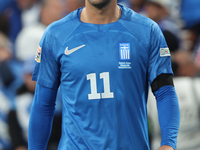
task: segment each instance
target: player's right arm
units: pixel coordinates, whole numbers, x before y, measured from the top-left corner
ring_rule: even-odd
[[[47,28],[43,36],[39,45],[37,54],[35,60],[35,68],[34,70],[32,79],[36,81],[37,81],[35,93],[33,102],[31,110],[29,125],[28,136],[28,149],[31,150],[45,150],[47,146],[48,141],[51,131],[52,123],[54,114],[55,106],[56,95],[60,80],[60,71],[59,64],[56,60],[56,55],[54,51],[55,50],[53,40],[50,34],[49,28]]]
[[[30,117],[28,135],[28,149],[31,150],[46,150],[47,145],[50,135],[51,132],[53,119],[55,107],[55,102],[57,90],[49,88],[37,84],[36,87],[34,98],[32,105]]]

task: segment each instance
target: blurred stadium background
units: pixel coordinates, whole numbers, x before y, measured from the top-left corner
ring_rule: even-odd
[[[60,19],[79,7],[84,7],[84,0],[0,0],[0,150],[27,150],[28,123],[30,110],[34,92],[35,82],[31,80],[34,64],[35,55],[37,50],[38,44],[46,27],[52,22]],[[181,114],[181,118],[177,150],[200,150],[200,87],[200,8],[200,0],[120,0],[117,2],[132,9],[136,12],[152,19],[159,25],[165,37],[171,52],[172,67],[174,72],[174,81],[179,100]],[[148,105],[149,127],[149,135],[152,150],[158,149],[161,140],[157,116],[156,103],[154,96],[150,93]],[[58,93],[56,110],[52,132],[48,146],[48,150],[56,150],[60,136],[62,102],[61,101]]]

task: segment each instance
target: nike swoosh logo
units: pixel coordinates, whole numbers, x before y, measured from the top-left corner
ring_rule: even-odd
[[[80,46],[79,46],[70,50],[68,50],[68,46],[65,50],[65,54],[68,55],[69,55],[74,52],[80,49],[85,46],[85,44]]]

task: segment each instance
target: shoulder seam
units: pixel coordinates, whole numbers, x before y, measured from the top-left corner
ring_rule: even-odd
[[[150,26],[149,24],[149,26],[139,22],[135,22],[135,23],[140,24],[147,27],[151,28],[151,27],[153,23],[152,22]],[[123,16],[125,17],[121,19],[123,20],[132,22],[133,21],[128,18],[126,17],[128,16]],[[143,18],[144,16],[141,15]],[[137,14],[139,15],[141,14]],[[149,19],[148,17],[147,19]]]
[[[131,31],[120,22],[121,25],[125,28],[130,31],[131,34],[135,37],[136,37]],[[146,49],[140,41],[139,39],[138,41],[144,49]],[[127,20],[126,19],[126,21],[127,21]],[[138,38],[137,37],[137,39],[138,39]]]

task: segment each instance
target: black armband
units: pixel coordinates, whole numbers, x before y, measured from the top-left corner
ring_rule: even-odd
[[[157,77],[154,81],[153,81],[151,85],[152,91],[153,92],[154,92],[160,88],[164,86],[169,85],[174,86],[172,76],[171,74],[162,74],[158,76]]]

